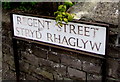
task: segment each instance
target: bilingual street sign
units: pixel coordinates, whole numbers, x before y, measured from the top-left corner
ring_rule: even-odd
[[[105,55],[106,53],[106,47],[107,37],[106,39],[107,33],[107,26],[103,25],[89,23],[79,22],[79,21],[77,22],[75,21],[67,23],[67,24],[63,22],[63,26],[56,25],[56,23],[55,19],[50,18],[42,17],[20,14],[12,14],[13,27],[13,31],[14,37],[25,39],[26,39],[37,42],[46,44],[46,45],[48,44],[58,47],[74,50],[81,52],[90,53],[98,55]]]

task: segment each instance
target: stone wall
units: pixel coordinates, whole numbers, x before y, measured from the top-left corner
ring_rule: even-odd
[[[83,54],[72,52],[61,49],[56,48],[42,45],[28,42],[19,40],[18,39],[17,43],[19,59],[18,58],[19,62],[20,66],[19,65],[20,71],[20,80],[47,80],[45,81],[54,80],[54,81],[61,80],[68,80],[91,81],[95,80],[100,82],[105,78],[108,80],[114,80],[119,82],[120,80],[120,48],[118,48],[112,45],[109,45],[108,50],[108,55],[106,55],[106,63],[103,59],[87,56]],[[3,80],[16,80],[15,71],[15,66],[14,61],[13,50],[11,26],[9,18],[10,18],[9,13],[15,11],[3,11],[2,34],[2,43],[3,65]],[[19,11],[19,13],[24,13],[21,11]]]
[[[41,77],[44,77],[50,80],[84,80],[101,80],[102,78],[102,69],[101,67],[103,62],[99,59],[85,56],[81,54],[76,53],[63,50],[50,47],[36,44],[29,43],[27,42],[19,41],[19,45],[18,43],[19,48],[20,64],[20,68],[22,76],[21,79],[23,79],[23,78],[27,80],[28,79],[32,80],[37,79],[41,80],[40,76]],[[20,46],[20,45],[25,45],[21,47]]]

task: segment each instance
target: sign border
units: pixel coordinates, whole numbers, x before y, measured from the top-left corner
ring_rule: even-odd
[[[16,13],[11,13],[10,16],[11,23],[12,29],[12,33],[13,39],[15,39],[25,41],[32,43],[35,43],[43,45],[57,48],[62,49],[69,51],[70,51],[82,54],[85,55],[83,54],[95,57],[104,59],[105,57],[106,59],[106,55],[108,51],[108,40],[109,36],[108,38],[109,32],[109,24],[104,23],[96,21],[94,22],[90,21],[92,22],[89,22],[80,20],[76,20],[70,21],[74,23],[88,24],[86,25],[90,24],[89,25],[104,26],[106,29],[106,40],[105,45],[106,43],[105,48],[105,55],[103,55],[95,53],[85,51],[72,48],[67,47],[54,44],[43,42],[35,40],[23,38],[21,37],[14,36],[13,20],[13,14],[26,16],[37,17],[49,19],[51,19],[55,20],[55,18],[54,17],[46,16],[36,15],[30,14]]]

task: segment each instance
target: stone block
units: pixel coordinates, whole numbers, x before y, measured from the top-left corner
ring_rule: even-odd
[[[119,79],[120,77],[120,60],[118,61],[119,65],[117,71]]]
[[[53,74],[49,72],[51,69],[50,67],[49,70],[48,70],[46,66],[44,67],[45,66],[41,67],[37,67],[30,65],[29,67],[28,74],[33,76],[34,77],[39,80],[47,80],[45,79],[49,80],[53,80]],[[52,70],[52,72],[53,72],[53,71]]]
[[[2,44],[2,54],[5,54],[10,56],[11,54],[13,57],[13,50],[11,46],[6,44]]]
[[[82,69],[80,70],[82,70],[89,73],[94,73],[101,74],[102,70],[102,63],[103,63],[102,59],[90,56],[85,55],[83,54],[79,54],[78,57],[79,61],[80,59],[82,63]]]
[[[69,78],[64,77],[63,80],[63,81],[67,81],[66,80],[70,82],[74,82]]]
[[[80,60],[68,55],[61,55],[61,64],[71,67],[78,69],[82,70],[81,69],[82,65],[81,63],[81,60]]]
[[[29,68],[29,63],[23,62],[25,61],[20,61],[19,64],[20,69],[19,67],[20,71],[22,71],[26,73],[29,73],[30,69]]]
[[[8,45],[12,47],[12,40],[11,37],[10,39],[8,35],[8,37],[6,36],[2,36],[2,44]]]
[[[59,81],[58,80],[60,81],[64,79],[63,78],[59,73],[55,72],[54,71],[53,76],[55,81]]]
[[[102,68],[101,70],[101,65],[94,63],[96,62],[92,63],[94,62],[83,61],[83,70],[89,73],[94,73],[101,74]]]
[[[26,75],[26,80],[30,80],[35,81],[33,80],[38,80],[38,79],[31,75],[27,74]]]
[[[39,64],[38,65],[39,61],[38,59],[35,55],[31,54],[30,54],[26,52],[21,52],[21,56],[24,58],[22,59],[29,63],[33,65],[38,66]]]
[[[67,76],[67,67],[63,65],[58,65],[54,68],[56,68],[56,71],[60,76],[65,77]]]
[[[120,73],[119,69],[120,65],[119,61],[117,59],[109,58],[107,60],[107,74],[109,77],[116,78],[120,78],[119,76],[120,74],[118,73]]]
[[[22,72],[20,72],[20,78],[19,79],[23,81],[26,80],[26,73]]]
[[[46,59],[40,58],[39,59],[39,66],[50,66],[51,68],[51,64],[52,62]]]
[[[42,69],[51,73],[54,73],[56,71],[54,67],[50,66],[52,67],[46,66],[41,66],[41,70]]]
[[[35,74],[33,76],[37,78],[39,78],[39,75],[41,75],[41,72],[44,71],[51,73],[48,71],[52,69],[47,70],[46,67],[47,69],[46,65],[44,68],[44,66],[36,67],[33,65],[29,65],[29,69],[28,74],[32,74],[30,75]]]
[[[34,44],[33,43],[32,48],[35,47],[45,51],[49,51],[49,46],[44,45],[40,44]]]
[[[91,74],[87,74],[87,80],[88,82],[91,81],[91,82],[94,81],[102,82],[102,76],[100,75]]]
[[[13,56],[11,56],[7,54],[3,54],[3,61],[6,62],[10,61],[14,61]]]
[[[3,78],[5,78],[4,75],[5,77],[6,73],[9,69],[9,65],[5,62],[3,60],[2,65],[2,74]]]
[[[17,41],[18,51],[26,51],[26,48],[28,48],[28,43],[24,41],[18,41],[20,40]]]
[[[40,58],[39,59],[40,64],[39,62],[40,66],[40,68],[43,70],[47,71],[54,74],[56,71],[59,75],[64,76],[66,75],[66,66],[60,65],[59,63],[55,63],[51,61]]]
[[[65,54],[63,55],[68,54],[72,54],[72,52],[64,49],[56,48],[51,47],[51,51],[54,52],[58,53],[59,54]]]
[[[39,58],[43,58],[46,59],[47,57],[47,51],[44,49],[42,49],[38,47],[35,46],[31,49],[33,50],[33,54],[37,57]]]
[[[15,72],[10,70],[6,70],[3,75],[2,78],[2,80],[16,80],[16,76]]]
[[[116,79],[115,78],[107,77],[106,80],[106,82],[120,82],[120,78]]]
[[[108,51],[109,51],[108,54],[109,57],[116,58],[120,59],[120,49],[118,48],[114,48],[116,47],[109,46]]]
[[[43,72],[42,70],[39,74],[45,77],[46,78],[50,79],[48,80],[53,80],[53,74],[43,70]]]
[[[60,63],[60,54],[58,54],[54,52],[49,52],[48,55],[48,60],[54,61],[55,62]]]
[[[52,73],[56,71],[56,66],[60,65],[56,63],[45,59],[39,58],[39,67],[47,71]]]
[[[14,70],[15,69],[15,65],[13,56],[12,56],[8,54],[3,54],[3,62],[7,64],[4,64],[10,66],[8,67]]]
[[[11,27],[11,24],[7,22],[2,22],[2,26],[3,30],[11,31],[9,30],[11,30],[10,25]]]
[[[48,81],[49,82],[49,79],[44,77],[45,76],[43,76],[39,74],[39,75],[35,73],[32,73],[31,75],[36,78],[37,78],[37,80],[41,82],[42,81]]]
[[[68,68],[68,74],[70,78],[75,78],[81,80],[86,80],[86,73],[82,71],[77,70],[72,68]]]

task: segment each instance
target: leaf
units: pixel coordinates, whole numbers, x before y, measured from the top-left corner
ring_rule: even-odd
[[[58,11],[54,12],[54,15],[57,15],[58,13]]]
[[[65,16],[67,14],[65,12],[61,12],[63,13],[61,14]]]
[[[73,6],[73,2],[72,4],[71,0],[65,0],[64,6],[65,4],[68,8],[69,7]]]
[[[63,19],[65,23],[68,23],[68,19],[66,18]]]
[[[72,21],[74,16],[73,17],[70,13],[68,16],[68,21]]]
[[[57,25],[58,27],[58,25],[62,27],[63,26],[62,22],[58,22]]]
[[[56,17],[61,18],[62,18],[62,15],[59,15]]]
[[[67,8],[66,9],[66,5],[61,5],[58,7],[58,11],[65,12]]]
[[[60,5],[58,8],[58,10],[61,10],[63,7],[63,5]]]

